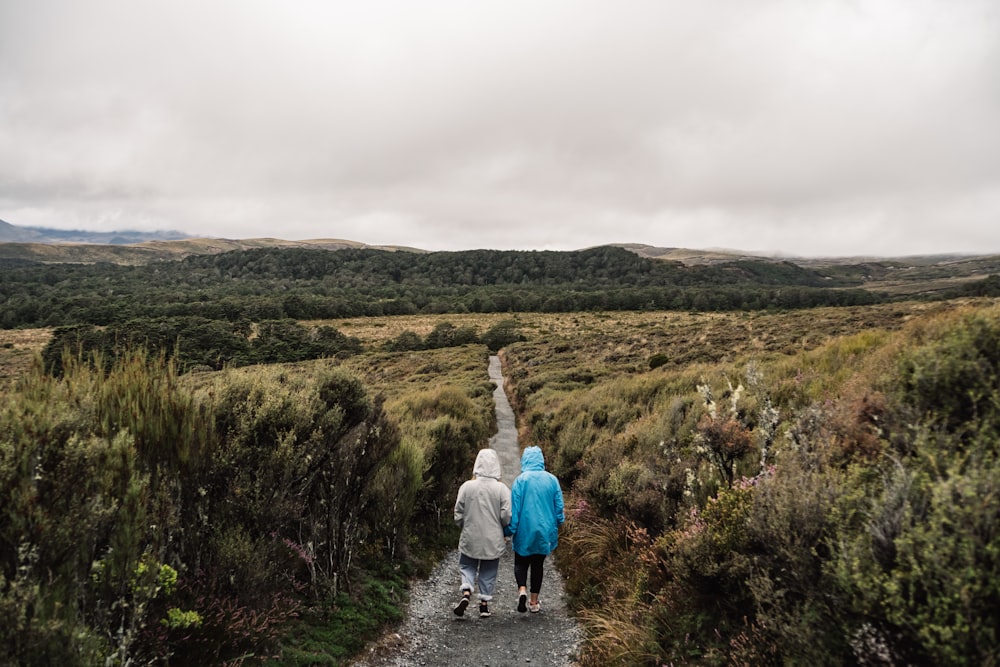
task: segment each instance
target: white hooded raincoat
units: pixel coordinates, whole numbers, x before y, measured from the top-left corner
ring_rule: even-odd
[[[478,453],[473,472],[475,478],[465,482],[459,490],[454,511],[455,520],[462,530],[459,542],[459,551],[468,557],[485,560],[497,559],[503,554],[505,546],[504,529],[511,520],[511,491],[501,480],[502,473],[498,455],[494,449],[482,449]]]

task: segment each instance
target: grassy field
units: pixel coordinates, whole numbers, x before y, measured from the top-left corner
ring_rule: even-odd
[[[40,353],[50,338],[52,333],[50,329],[0,330],[0,387],[5,386],[29,370],[36,353]]]
[[[960,299],[946,302],[907,302],[869,306],[815,309],[781,312],[695,313],[666,311],[646,312],[586,312],[561,314],[527,313],[476,315],[428,315],[330,320],[315,323],[333,326],[347,335],[359,338],[367,350],[377,348],[408,329],[423,337],[441,322],[449,322],[458,327],[475,327],[481,332],[504,318],[515,321],[528,349],[520,354],[538,354],[537,364],[589,368],[591,373],[612,372],[639,372],[648,370],[651,355],[665,355],[667,368],[679,369],[694,363],[723,361],[750,353],[789,355],[813,349],[834,337],[873,328],[896,330],[917,316],[951,310],[969,302]]]
[[[896,328],[917,314],[954,308],[963,301],[940,302],[914,302],[843,308],[827,308],[782,312],[695,313],[667,311],[628,312],[443,314],[353,318],[307,322],[312,326],[332,326],[346,335],[358,338],[366,350],[375,350],[407,330],[423,337],[445,321],[459,327],[472,327],[481,333],[503,320],[513,320],[527,342],[564,339],[574,354],[593,354],[592,363],[599,364],[605,356],[618,363],[624,359],[638,367],[645,365],[652,354],[667,353],[673,367],[697,361],[717,360],[719,355],[751,350],[793,352],[812,348],[832,336],[872,327]],[[34,354],[42,350],[51,336],[51,329],[25,329],[21,330],[0,330],[0,384],[9,382],[29,369]],[[586,340],[608,338],[617,339],[611,349],[603,345],[588,351]]]

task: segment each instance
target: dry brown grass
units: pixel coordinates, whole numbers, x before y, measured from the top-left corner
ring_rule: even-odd
[[[902,296],[928,294],[954,289],[967,284],[983,280],[987,276],[982,274],[963,276],[948,276],[923,280],[899,280],[887,279],[872,281],[865,285],[866,289],[877,292],[883,292],[896,296]]]
[[[463,314],[439,314],[352,318],[312,321],[307,324],[314,326],[331,326],[345,334],[360,339],[365,346],[377,345],[398,337],[402,332],[410,330],[423,338],[442,322],[448,322],[459,328],[471,327],[481,334],[499,322],[507,320],[515,320],[523,334],[529,337],[539,334],[557,333],[564,336],[576,329],[583,323],[602,321],[607,316],[593,313],[579,314],[519,313],[467,313]]]
[[[6,386],[29,371],[36,354],[41,352],[52,335],[52,329],[28,329],[6,330],[0,329],[0,387]]]
[[[908,302],[846,308],[824,308],[778,313],[697,313],[666,311],[618,312],[445,314],[347,318],[306,322],[310,326],[330,325],[346,335],[358,338],[367,349],[375,349],[409,329],[423,338],[442,322],[449,322],[457,327],[471,327],[481,334],[500,321],[513,319],[526,339],[537,343],[562,341],[573,358],[572,365],[596,365],[604,361],[645,365],[651,353],[668,352],[673,366],[716,360],[719,354],[735,354],[739,352],[792,352],[814,348],[832,336],[874,327],[894,329],[918,314],[955,309],[972,300],[953,300],[946,302]],[[34,354],[42,350],[52,334],[52,329],[26,329],[22,330],[0,330],[0,384],[27,372]],[[612,339],[617,342],[610,348],[602,339]],[[590,350],[590,342],[601,343]]]

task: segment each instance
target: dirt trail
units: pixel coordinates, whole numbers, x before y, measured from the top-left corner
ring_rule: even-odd
[[[441,667],[464,664],[480,667],[504,667],[521,666],[570,667],[580,640],[580,631],[574,620],[568,616],[561,576],[551,556],[545,561],[546,572],[540,598],[542,611],[536,614],[516,612],[517,591],[513,576],[513,555],[509,548],[501,559],[491,617],[480,619],[473,606],[463,617],[454,616],[452,609],[459,595],[458,551],[453,551],[441,561],[426,581],[414,585],[403,625],[385,637],[355,663],[354,667]],[[489,374],[498,388],[493,392],[497,413],[498,432],[490,441],[490,446],[498,451],[503,469],[503,481],[510,485],[519,472],[520,453],[514,415],[503,388],[504,383],[499,357],[490,356]]]

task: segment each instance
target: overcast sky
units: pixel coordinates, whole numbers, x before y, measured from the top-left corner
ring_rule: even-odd
[[[480,248],[572,250],[611,242],[821,256],[1000,252],[1000,3],[996,0],[356,0],[0,0],[0,218],[15,225],[90,230],[170,230],[215,237],[336,238],[445,251]]]

